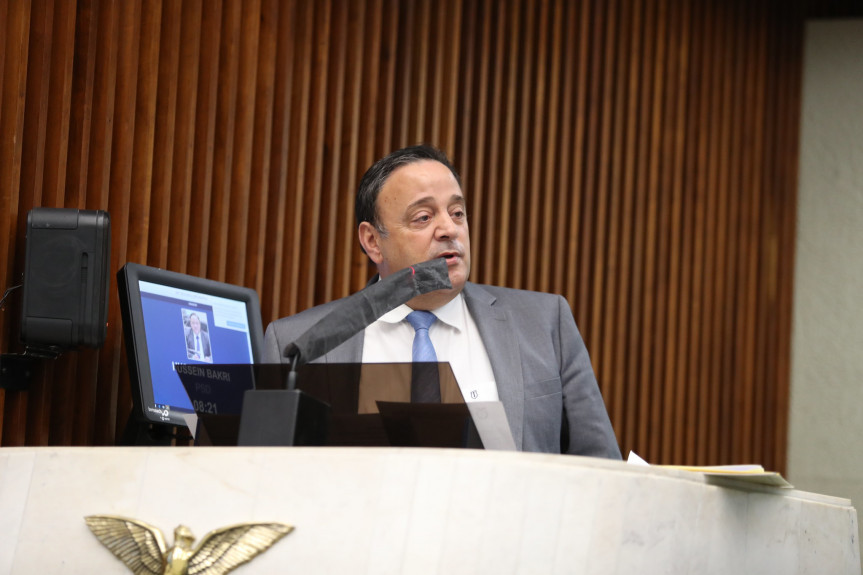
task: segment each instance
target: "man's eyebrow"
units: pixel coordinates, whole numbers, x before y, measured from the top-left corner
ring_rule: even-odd
[[[410,210],[414,208],[434,203],[434,196],[425,196],[413,202],[407,206],[407,210]],[[463,194],[453,194],[449,200],[449,204],[459,203],[466,204]]]
[[[407,210],[410,210],[414,208],[434,203],[434,200],[432,196],[426,196],[418,199],[411,203],[407,206]]]

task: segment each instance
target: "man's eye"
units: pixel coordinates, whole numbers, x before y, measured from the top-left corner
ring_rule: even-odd
[[[463,210],[457,210],[452,213],[452,218],[462,219],[464,218],[466,214]]]
[[[430,221],[431,217],[431,216],[427,215],[420,215],[415,218],[414,221],[418,223],[424,223]]]

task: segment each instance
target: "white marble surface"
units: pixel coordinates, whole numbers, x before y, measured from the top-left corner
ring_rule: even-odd
[[[237,573],[301,572],[306,573],[596,573],[668,573],[861,574],[856,512],[848,500],[789,490],[709,480],[697,474],[577,457],[463,450],[304,448],[3,448],[0,457],[0,573],[126,573],[126,568],[95,540],[82,519],[89,514],[113,514],[134,517],[163,529],[170,544],[175,526],[185,523],[199,538],[217,527],[244,521],[281,521],[296,526],[295,531]]]

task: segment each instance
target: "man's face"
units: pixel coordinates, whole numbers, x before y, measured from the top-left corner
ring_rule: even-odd
[[[360,240],[370,258],[376,263],[382,278],[409,266],[439,257],[446,257],[449,268],[449,277],[454,289],[448,295],[447,301],[460,292],[469,276],[470,268],[470,243],[465,201],[455,177],[445,165],[431,160],[421,160],[398,168],[387,179],[378,196],[376,207],[384,234],[365,221],[359,228]]]
[[[197,316],[191,316],[190,319],[190,325],[194,333],[199,333],[201,329],[201,326],[200,321]]]

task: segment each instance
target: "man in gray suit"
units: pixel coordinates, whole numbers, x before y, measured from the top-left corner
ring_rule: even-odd
[[[208,332],[203,331],[200,319],[196,313],[191,313],[189,317],[189,327],[186,333],[187,358],[202,361],[212,362],[212,355],[210,342]]]
[[[446,258],[452,289],[426,293],[389,312],[367,328],[317,361],[330,362],[410,362],[414,333],[413,311],[424,310],[434,313],[427,331],[439,361],[449,361],[466,400],[501,400],[517,447],[525,451],[564,453],[621,459],[620,452],[586,350],[566,300],[560,296],[470,283],[470,244],[466,208],[459,176],[443,152],[429,146],[415,146],[393,152],[373,165],[363,176],[355,203],[359,240],[364,251],[376,265],[381,278],[417,263],[440,257]],[[264,362],[281,362],[285,348],[332,310],[333,302],[273,322],[266,331]]]

